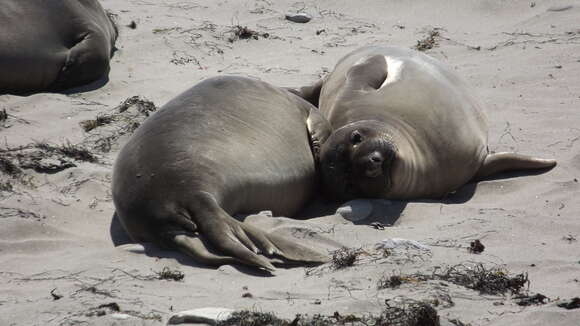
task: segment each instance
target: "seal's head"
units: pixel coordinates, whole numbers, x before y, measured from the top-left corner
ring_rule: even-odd
[[[327,194],[337,199],[346,200],[359,197],[376,198],[384,198],[392,186],[391,170],[397,159],[397,149],[384,125],[377,121],[365,120],[346,125],[334,132],[323,145],[321,149],[321,169],[324,186]]]

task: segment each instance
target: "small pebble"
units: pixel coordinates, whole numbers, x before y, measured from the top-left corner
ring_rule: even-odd
[[[286,14],[285,17],[288,20],[297,23],[308,23],[312,18],[311,16],[305,13],[297,13],[295,14]]]

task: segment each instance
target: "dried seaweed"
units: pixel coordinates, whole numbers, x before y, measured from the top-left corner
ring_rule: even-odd
[[[253,39],[258,40],[260,37],[265,38],[269,38],[269,33],[264,33],[252,30],[246,26],[236,25],[237,26],[233,26],[229,33],[232,35],[228,38],[228,42],[232,43],[238,40],[243,39]]]
[[[401,305],[390,306],[387,301],[387,308],[382,312],[379,324],[377,325],[400,326],[435,326],[439,325],[439,317],[436,310],[430,305],[424,302],[412,300],[409,300]]]
[[[389,276],[385,276],[381,278],[378,282],[377,287],[379,290],[382,289],[391,288],[391,289],[399,287],[404,281],[400,275],[393,275]]]
[[[415,49],[419,51],[426,51],[438,46],[438,38],[440,37],[440,33],[438,28],[434,28],[428,32],[428,34],[424,39],[418,40],[416,46],[415,44]]]
[[[361,253],[361,249],[356,249],[344,247],[333,251],[331,264],[334,269],[340,269],[354,265],[358,257]]]
[[[109,313],[113,312],[113,313],[121,311],[120,307],[117,303],[113,302],[105,304],[102,304],[97,307],[90,309],[90,311],[86,313],[85,312],[85,316],[91,317],[92,316],[103,316]]]
[[[10,160],[6,157],[0,157],[0,172],[4,173],[12,177],[16,177],[22,173],[22,170],[18,167]]]
[[[2,157],[0,157],[0,172],[6,174],[14,179],[17,179],[25,185],[26,181],[23,177],[22,170],[29,169],[33,170],[39,173],[56,173],[68,168],[76,166],[75,161],[95,163],[99,162],[98,158],[82,145],[78,145],[67,142],[60,145],[55,145],[44,142],[39,142],[31,144],[12,148],[6,148],[0,149],[0,153],[2,153]]]
[[[470,248],[469,246],[468,251],[471,253],[478,254],[484,251],[485,250],[485,246],[482,244],[480,240],[476,239],[470,243]]]
[[[557,306],[568,310],[580,308],[580,297],[575,297],[571,299],[557,304]]]
[[[338,311],[329,316],[317,314],[310,316],[297,314],[293,320],[289,320],[278,318],[274,313],[251,311],[246,310],[234,312],[228,319],[218,322],[217,326],[262,326],[266,325],[273,326],[321,326],[344,325],[370,325],[393,326],[439,326],[439,318],[436,310],[430,305],[424,302],[412,300],[408,300],[400,304],[389,305],[388,301],[386,307],[379,315],[366,315],[358,316],[351,314],[341,315]]]
[[[79,161],[89,162],[94,163],[98,162],[97,157],[91,153],[88,149],[81,145],[72,144],[69,142],[59,145],[52,145],[48,143],[44,142],[40,142],[36,144],[36,148],[43,150],[46,152],[51,153],[51,152],[60,154],[66,157]]]
[[[533,295],[526,295],[528,294],[520,295],[519,295],[514,298],[517,305],[523,306],[538,305],[547,303],[549,300],[549,298],[539,293],[537,293]]]
[[[79,123],[85,132],[88,132],[98,127],[103,126],[109,124],[114,121],[114,116],[108,115],[98,115],[95,119],[82,121]]]
[[[80,125],[88,134],[83,143],[90,148],[100,152],[107,153],[117,146],[120,138],[125,135],[130,135],[148,118],[151,113],[158,109],[153,102],[138,96],[132,96],[125,100],[109,112],[104,114],[99,115],[94,119],[82,121]]]
[[[52,295],[53,300],[55,300],[55,301],[60,299],[64,296],[56,293],[56,288],[54,288],[54,289],[50,291],[51,297]]]
[[[153,102],[143,98],[139,96],[133,96],[128,98],[121,103],[117,108],[118,113],[123,113],[132,106],[136,106],[138,112],[148,116],[150,112],[154,112],[158,109]]]
[[[167,280],[179,281],[183,280],[184,276],[185,276],[184,273],[178,270],[172,270],[168,267],[164,267],[161,272],[156,272],[158,279]]]
[[[507,292],[515,293],[519,293],[524,286],[529,285],[529,280],[526,272],[510,277],[508,271],[500,267],[495,267],[487,268],[482,264],[468,265],[461,264],[453,266],[433,272],[432,278],[445,281],[478,291],[482,294],[503,294]]]
[[[279,318],[274,315],[275,314],[269,313],[260,312],[244,310],[235,312],[226,320],[222,321],[218,323],[218,326],[260,326],[264,325],[279,326],[283,326],[290,325],[287,321]]]
[[[10,192],[14,191],[14,188],[11,182],[9,181],[0,181],[0,192]]]
[[[448,282],[478,291],[482,294],[492,294],[490,295],[504,294],[508,292],[515,294],[519,293],[524,286],[529,285],[529,280],[526,272],[512,276],[510,276],[508,271],[500,267],[487,267],[482,264],[459,264],[450,267],[442,268],[438,268],[430,275],[418,273],[405,276],[386,276],[380,279],[377,284],[377,289],[394,288],[400,285],[400,283],[435,280],[439,280]]]

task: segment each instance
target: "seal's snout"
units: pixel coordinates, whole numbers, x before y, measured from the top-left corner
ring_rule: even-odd
[[[351,160],[354,169],[359,177],[372,178],[386,177],[386,171],[389,167],[389,158],[391,154],[390,147],[388,143],[380,137],[372,137],[359,144],[354,148]]]
[[[365,175],[368,177],[373,178],[381,176],[383,173],[383,168],[384,158],[382,154],[378,151],[374,151],[367,155],[368,156],[364,159],[366,162]]]
[[[333,133],[321,147],[320,164],[323,184],[328,195],[345,200],[359,197],[375,198],[384,196],[391,186],[391,171],[396,155],[396,148],[383,125],[369,120],[364,120],[336,129]]]

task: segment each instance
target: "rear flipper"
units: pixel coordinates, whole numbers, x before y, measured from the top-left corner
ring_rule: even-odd
[[[240,223],[248,239],[232,239],[221,246],[226,254],[217,253],[213,246],[207,242],[213,241],[202,235],[189,234],[185,233],[175,233],[168,239],[172,246],[178,249],[183,253],[191,257],[197,262],[212,266],[219,266],[227,264],[243,264],[258,267],[270,271],[276,270],[272,264],[281,265],[291,265],[300,264],[307,265],[324,263],[329,261],[328,257],[296,243],[279,235],[271,234],[267,234],[262,231]],[[256,249],[256,253],[242,242],[249,241],[250,238],[256,242],[251,247],[258,248],[263,247],[264,249]],[[263,250],[267,250],[269,257],[265,257],[258,254]],[[224,241],[221,235],[218,241]],[[234,236],[229,233],[228,237]]]
[[[240,261],[232,257],[216,254],[212,252],[199,236],[184,233],[182,234],[175,234],[168,240],[178,249],[183,253],[193,258],[197,262],[212,266],[220,266],[225,264],[240,263]]]
[[[321,254],[316,251],[311,249],[283,236],[272,233],[267,233],[266,236],[269,240],[277,249],[277,254],[286,260],[291,262],[304,264],[306,265],[326,263],[330,261],[329,257]],[[280,264],[284,265],[283,260]]]
[[[480,168],[473,179],[476,180],[480,180],[492,175],[502,172],[510,171],[523,170],[545,169],[554,167],[557,163],[556,160],[550,159],[542,159],[514,153],[504,152],[499,152],[501,153],[488,154]]]
[[[216,266],[233,263],[241,263],[271,271],[276,270],[268,257],[278,256],[286,260],[301,264],[318,264],[327,262],[329,258],[309,248],[278,235],[270,234],[249,225],[239,222],[225,212],[218,204],[212,195],[200,192],[195,195],[190,211],[193,219],[198,228],[196,234],[180,232],[170,232],[166,238],[172,245],[199,262]]]

